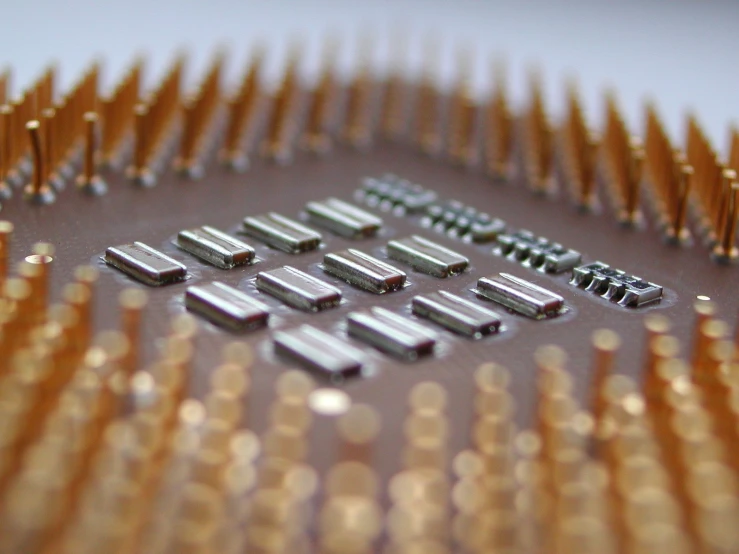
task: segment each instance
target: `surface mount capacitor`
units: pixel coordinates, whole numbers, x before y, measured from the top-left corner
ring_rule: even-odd
[[[213,282],[207,284],[191,286],[187,288],[185,295],[185,305],[187,309],[196,313],[218,325],[236,331],[243,331],[256,329],[266,325],[269,317],[269,310],[265,305],[239,290],[220,282]]]
[[[294,254],[316,249],[320,245],[321,234],[298,222],[273,212],[263,215],[246,217],[243,221],[243,228],[245,233],[252,236],[270,246],[288,253]]]
[[[564,298],[546,289],[528,281],[506,273],[502,273],[498,275],[479,279],[477,285],[477,294],[502,305],[518,313],[537,319],[552,317],[560,314],[564,307]]]
[[[412,311],[416,315],[430,320],[456,333],[473,338],[480,338],[485,335],[497,333],[501,323],[500,317],[494,312],[475,303],[445,291],[439,291],[417,296],[412,299]]]
[[[295,329],[276,332],[274,336],[274,345],[277,353],[294,360],[307,369],[312,370],[328,378],[347,377],[360,373],[362,368],[364,355],[361,350],[354,347],[345,341],[309,325],[303,325]]]
[[[293,307],[306,311],[319,311],[338,306],[341,300],[341,290],[317,278],[290,266],[285,266],[273,270],[259,273],[256,278],[256,285],[257,289],[273,296]]]
[[[395,291],[403,287],[406,282],[406,274],[393,266],[355,249],[350,249],[326,254],[323,261],[323,270],[353,285],[377,294]]]
[[[160,286],[185,280],[187,276],[186,266],[168,256],[141,242],[136,242],[129,244],[107,248],[104,257],[105,262],[145,284],[152,286]]]
[[[176,241],[177,246],[191,254],[217,267],[224,269],[230,269],[236,266],[248,264],[254,260],[255,252],[251,246],[238,239],[210,226],[205,226],[198,228],[179,231]]]

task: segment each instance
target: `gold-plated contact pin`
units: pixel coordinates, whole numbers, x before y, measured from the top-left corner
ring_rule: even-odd
[[[248,158],[247,153],[248,147],[245,143],[254,127],[257,112],[256,107],[262,99],[261,72],[264,56],[264,51],[263,47],[257,47],[251,57],[248,67],[237,92],[227,103],[227,117],[224,144],[219,156],[223,163],[235,171],[244,171],[248,166]]]
[[[372,140],[372,112],[374,96],[374,84],[368,63],[365,59],[361,64],[359,70],[349,85],[347,90],[345,122],[342,134],[344,141],[356,148],[366,148]]]
[[[298,75],[299,53],[295,47],[289,54],[281,83],[278,89],[273,95],[266,133],[266,138],[262,145],[262,153],[269,159],[281,164],[288,163],[292,157],[292,141],[295,129],[295,111],[298,94]]]
[[[150,130],[150,109],[144,104],[137,104],[134,109],[134,148],[133,159],[131,164],[126,171],[128,178],[138,185],[146,187],[150,187],[156,185],[156,177],[148,165]]]
[[[395,139],[403,135],[406,130],[406,125],[407,85],[402,76],[401,69],[394,69],[387,78],[384,84],[381,117],[381,129],[382,133],[386,138]]]
[[[104,194],[107,190],[107,185],[97,172],[96,155],[98,151],[98,142],[97,138],[99,125],[99,118],[97,112],[86,112],[83,117],[85,125],[85,134],[84,155],[83,172],[77,177],[77,187],[89,194],[96,195]]]
[[[533,191],[539,194],[547,194],[553,189],[552,177],[553,155],[553,131],[545,109],[543,93],[540,76],[536,73],[532,73],[530,80],[531,98],[528,111],[525,117],[526,163],[527,178]]]
[[[423,71],[413,91],[414,99],[413,116],[414,140],[423,153],[434,155],[439,153],[442,147],[441,124],[441,94],[438,87],[437,76],[435,72],[435,65],[438,58],[438,44],[430,37],[424,47],[424,62]]]
[[[45,108],[41,113],[43,145],[44,165],[45,177],[46,183],[56,190],[59,190],[64,187],[64,182],[56,167],[56,161],[58,147],[56,134],[57,130],[56,128],[58,120],[56,110],[52,108]]]
[[[616,354],[620,348],[621,340],[618,334],[608,329],[601,329],[595,331],[592,336],[592,342],[594,353],[591,389],[592,410],[597,422],[602,417],[604,406],[600,394],[606,380],[612,371]]]
[[[713,252],[713,256],[714,260],[723,263],[735,262],[739,257],[739,251],[735,245],[735,240],[739,207],[739,183],[736,182],[736,172],[733,170],[725,170],[724,177],[730,180],[731,184],[727,194],[724,222],[720,243],[715,246]]]
[[[626,226],[635,227],[642,221],[642,215],[639,208],[640,196],[640,192],[645,155],[641,141],[638,137],[631,137],[628,146],[627,162],[626,171],[624,207],[620,215],[621,222]]]
[[[33,175],[32,182],[27,185],[24,192],[27,199],[37,204],[49,204],[55,201],[55,193],[51,186],[44,179],[45,175],[44,170],[44,161],[40,128],[41,126],[39,120],[29,121],[26,126],[29,135],[32,148],[33,162]]]
[[[478,108],[470,90],[469,75],[463,73],[452,97],[450,111],[450,118],[448,122],[449,133],[448,148],[448,154],[452,161],[463,166],[471,166],[477,160],[478,154],[477,128]]]
[[[12,149],[11,145],[13,138],[12,118],[13,108],[11,105],[3,104],[0,108],[0,199],[6,199],[12,197],[12,189],[8,180],[8,174],[9,170],[12,166]]]
[[[691,192],[694,172],[693,167],[685,163],[683,155],[677,155],[675,159],[678,187],[678,192],[671,226],[667,231],[667,240],[672,243],[679,244],[689,241],[690,237],[690,232],[686,226],[687,214],[689,203],[689,197]]]
[[[10,222],[4,220],[0,222],[0,291],[3,289],[5,281],[8,275],[8,263],[10,256],[10,240],[15,226]]]
[[[332,43],[326,47],[327,51],[324,56],[323,67],[319,79],[310,94],[306,128],[301,139],[302,146],[309,151],[318,154],[323,154],[330,150],[332,143],[330,133],[335,113],[336,79],[334,66],[337,46]]]
[[[116,167],[121,161],[120,156],[123,144],[131,133],[134,125],[134,108],[139,99],[141,77],[143,70],[143,62],[142,58],[137,58],[108,98],[102,99],[99,103],[99,107],[102,124],[104,128],[100,143],[101,163],[107,166]]]
[[[511,157],[513,149],[513,116],[507,99],[506,78],[506,73],[502,63],[497,63],[493,72],[493,92],[486,109],[485,124],[485,154],[487,170],[494,179],[505,179],[510,174],[511,164]]]

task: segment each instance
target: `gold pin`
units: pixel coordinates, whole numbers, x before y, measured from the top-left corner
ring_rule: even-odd
[[[725,170],[724,175],[731,183],[726,195],[726,204],[725,217],[723,223],[723,229],[720,242],[713,250],[713,259],[722,263],[735,262],[739,257],[739,251],[735,245],[735,239],[737,223],[739,198],[739,183],[736,182],[736,172],[732,170]]]
[[[228,114],[223,148],[220,155],[222,161],[235,171],[244,171],[248,166],[248,159],[245,144],[245,136],[252,130],[255,118],[256,108],[262,98],[261,81],[261,71],[264,55],[264,49],[258,46],[251,57],[248,68],[243,78],[238,91],[228,102],[227,109]]]
[[[13,163],[12,156],[12,140],[13,142],[12,127],[13,107],[4,103],[0,108],[0,199],[6,199],[12,197],[12,191],[11,184],[8,179],[8,175]]]
[[[85,125],[84,162],[82,174],[77,177],[77,185],[80,189],[89,194],[96,195],[104,194],[107,190],[107,185],[97,172],[96,163],[96,155],[98,150],[97,139],[99,118],[97,113],[93,112],[86,112],[83,117]]]
[[[628,146],[625,192],[624,209],[621,219],[624,225],[633,227],[638,225],[642,221],[642,217],[639,207],[640,197],[640,193],[645,155],[640,139],[632,136]]]
[[[709,300],[698,300],[693,305],[693,310],[695,314],[695,320],[693,328],[693,338],[691,363],[694,367],[699,364],[700,352],[703,347],[701,329],[706,322],[711,320],[716,316],[718,307],[715,303]]]
[[[323,67],[319,79],[310,95],[310,101],[307,118],[306,127],[301,140],[304,147],[311,152],[318,154],[325,154],[331,147],[330,128],[334,118],[334,108],[336,92],[336,81],[334,71],[337,45],[330,43],[326,47],[326,52],[324,56]]]
[[[204,166],[202,158],[213,122],[213,116],[220,98],[220,88],[221,74],[225,56],[222,52],[219,52],[196,92],[184,101],[182,109],[183,113],[183,127],[180,145],[179,153],[173,163],[174,167],[180,174],[193,179],[200,179],[204,173]]]
[[[485,141],[486,159],[488,170],[491,176],[497,179],[505,179],[509,174],[513,144],[513,117],[508,103],[505,82],[506,77],[504,67],[500,64],[496,64],[494,71],[494,82],[492,95],[488,103],[485,126]]]
[[[344,140],[352,146],[359,149],[368,147],[372,139],[373,102],[375,89],[368,60],[363,58],[359,63],[359,68],[349,85],[347,91],[345,120],[342,135]],[[363,52],[361,57],[366,58],[368,53]]]
[[[541,82],[538,74],[534,73],[531,76],[531,100],[526,119],[526,153],[527,176],[533,191],[540,194],[546,194],[551,191],[553,185],[551,177],[553,157],[553,132],[545,110]]]
[[[182,175],[194,179],[201,178],[204,174],[204,169],[202,165],[198,163],[196,153],[198,145],[201,124],[200,112],[202,108],[199,104],[199,98],[195,97],[191,97],[186,99],[183,105],[183,126],[179,152],[173,163],[175,169]]]
[[[45,181],[44,166],[44,161],[40,128],[40,122],[37,120],[27,122],[26,127],[31,141],[33,160],[33,177],[32,182],[26,185],[24,192],[27,199],[36,204],[49,204],[54,202],[55,198],[55,193],[51,186]]]
[[[147,295],[143,290],[136,288],[129,288],[122,291],[119,296],[119,302],[122,313],[122,331],[128,340],[129,346],[128,353],[122,364],[124,373],[130,377],[134,375],[138,367],[140,355],[141,315],[144,308],[147,302]]]
[[[41,111],[42,121],[42,128],[44,163],[43,167],[46,173],[45,179],[47,184],[57,190],[63,188],[64,184],[63,179],[57,171],[57,150],[60,148],[57,142],[56,129],[58,121],[56,111],[52,108],[48,108]]]
[[[415,87],[415,104],[413,110],[415,133],[414,140],[423,152],[430,155],[438,154],[442,147],[442,140],[440,127],[441,107],[441,96],[433,69],[437,58],[437,46],[431,38],[425,46],[425,57],[423,73]]]
[[[382,99],[381,122],[381,129],[384,136],[390,139],[396,139],[402,136],[406,132],[407,120],[407,85],[403,77],[403,67],[399,61],[395,61],[394,65],[385,81]],[[396,55],[395,60],[401,59],[401,56]]]
[[[340,442],[339,449],[339,459],[343,461],[352,461],[371,466],[373,453],[374,442],[380,430],[381,425],[380,416],[375,409],[367,405],[354,404],[346,413],[339,417],[336,424]]]
[[[294,47],[289,55],[281,83],[278,89],[273,95],[270,113],[268,120],[267,136],[262,145],[262,151],[265,156],[274,161],[281,164],[288,163],[292,156],[292,141],[295,128],[294,114],[297,100],[299,51]]]
[[[0,289],[1,291],[8,275],[8,263],[10,256],[10,247],[12,234],[14,230],[14,225],[8,221],[0,221]]]
[[[150,153],[149,143],[152,138],[150,134],[153,130],[151,128],[151,116],[150,109],[144,104],[137,104],[134,109],[134,151],[132,165],[128,167],[126,172],[128,177],[138,185],[146,187],[150,187],[156,185],[156,177],[148,165],[148,160]]]
[[[477,143],[477,130],[478,106],[464,86],[464,90],[457,91],[458,98],[455,100],[449,124],[450,128],[449,154],[453,161],[463,166],[471,166],[478,158]]]
[[[615,356],[621,345],[621,340],[618,334],[608,329],[601,329],[594,332],[592,336],[592,341],[594,352],[591,389],[592,409],[594,416],[598,422],[602,418],[604,406],[601,401],[600,392],[607,377],[611,374],[614,363]]]
[[[134,120],[134,107],[138,100],[141,76],[143,68],[143,60],[139,58],[135,60],[131,67],[116,86],[111,96],[107,99],[102,100],[99,107],[104,131],[101,138],[100,150],[102,163],[115,168],[120,161],[119,155],[123,141],[133,128]]]
[[[686,226],[687,213],[694,172],[692,166],[682,162],[679,156],[676,161],[676,165],[678,188],[673,218],[671,225],[667,232],[667,237],[668,241],[678,244],[687,242],[690,238],[690,233]]]

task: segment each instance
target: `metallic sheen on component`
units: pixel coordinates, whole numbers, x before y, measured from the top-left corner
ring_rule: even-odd
[[[354,239],[373,237],[383,224],[381,219],[353,205],[336,198],[329,198],[321,202],[309,202],[305,208],[311,222],[327,229],[341,236]]]
[[[250,263],[254,258],[255,253],[252,247],[238,239],[210,226],[204,226],[199,228],[179,231],[176,243],[179,247],[193,255],[217,267],[224,269],[230,269],[236,266]]]
[[[624,307],[638,307],[661,300],[663,293],[663,287],[626,273],[620,270],[613,269],[601,262],[593,262],[574,269],[570,284],[584,289],[589,292],[597,294]]]
[[[436,193],[425,189],[419,185],[393,175],[386,175],[379,179],[369,177],[364,179],[360,195],[369,205],[386,204],[410,214],[421,212],[430,204],[436,200]]]
[[[546,289],[527,281],[506,273],[501,273],[497,276],[486,277],[478,280],[476,294],[498,303],[514,311],[526,316],[539,319],[557,316],[564,310],[564,298]]]
[[[351,284],[377,294],[381,294],[397,290],[403,287],[406,281],[406,274],[394,267],[369,255],[354,249],[350,249],[342,251],[326,254],[323,263],[323,270]]]
[[[387,251],[390,258],[411,265],[414,269],[433,276],[443,278],[463,272],[469,264],[469,259],[443,246],[416,235],[402,239],[390,241],[387,246]]]
[[[509,258],[549,273],[560,273],[572,270],[581,262],[581,253],[567,248],[558,243],[552,242],[545,238],[537,237],[531,232],[524,230],[513,233],[497,236],[497,244],[496,253]]]
[[[241,291],[218,281],[207,284],[188,287],[185,294],[185,304],[188,309],[200,315],[218,325],[237,331],[248,331],[266,326],[269,315],[268,308],[260,302]]]
[[[285,266],[273,270],[259,273],[256,278],[256,289],[276,297],[291,306],[306,311],[319,311],[338,306],[341,300],[341,290],[315,277],[289,266]]]
[[[135,242],[130,244],[107,248],[104,257],[105,262],[143,283],[152,286],[158,286],[183,281],[187,275],[186,268],[183,264],[141,242]]]
[[[347,322],[347,330],[348,334],[371,345],[384,352],[408,361],[413,361],[424,355],[431,354],[436,341],[435,334],[423,326],[418,324],[411,320],[379,307],[373,307],[369,311],[353,312],[348,315]]]
[[[264,215],[246,217],[243,222],[244,232],[277,249],[293,254],[313,250],[319,247],[321,235],[317,232],[302,224],[273,212]]]
[[[276,352],[290,358],[306,368],[317,372],[328,377],[346,377],[359,374],[362,367],[363,353],[346,342],[327,333],[308,325],[303,325],[298,328],[286,331],[279,331],[274,334],[274,343]]]
[[[465,299],[444,291],[438,291],[425,295],[415,296],[412,300],[412,311],[416,315],[430,320],[456,333],[477,339],[489,334],[498,333],[501,321],[498,315],[494,312]]]

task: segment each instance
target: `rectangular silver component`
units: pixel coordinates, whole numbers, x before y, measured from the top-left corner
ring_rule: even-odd
[[[176,243],[180,248],[201,259],[217,267],[224,269],[230,269],[236,266],[250,263],[254,259],[255,252],[253,248],[240,240],[212,227],[204,226],[199,228],[179,231]]]
[[[564,298],[548,290],[527,281],[506,273],[500,273],[499,276],[484,277],[478,280],[477,289],[477,294],[502,305],[514,311],[526,316],[539,319],[559,315],[564,307]]]
[[[351,284],[377,294],[381,294],[402,288],[406,280],[406,274],[396,268],[362,252],[352,249],[326,254],[323,261],[323,270]]]
[[[141,242],[136,242],[129,244],[107,248],[104,257],[105,262],[145,284],[152,286],[159,286],[185,280],[187,273],[186,267],[181,263]]]
[[[308,325],[303,325],[299,328],[286,331],[279,331],[274,334],[274,343],[276,352],[294,360],[302,366],[319,373],[330,378],[337,376],[347,377],[361,373],[363,353],[346,342],[320,330]]]
[[[438,291],[426,295],[416,296],[412,299],[412,310],[414,314],[432,321],[454,332],[473,338],[481,338],[482,336],[498,332],[501,321],[496,313],[458,296],[452,294],[445,291]]]
[[[259,273],[256,278],[256,286],[258,290],[276,297],[291,306],[306,311],[319,311],[338,306],[341,299],[341,290],[315,277],[289,266],[285,266],[273,270]]]
[[[371,237],[375,235],[382,225],[381,219],[366,211],[336,198],[329,198],[321,202],[309,202],[305,208],[310,220],[316,224],[329,230],[341,236],[354,239]]]
[[[431,331],[409,319],[379,307],[373,307],[369,311],[353,312],[348,315],[347,324],[347,330],[348,334],[371,345],[384,352],[408,361],[413,361],[424,355],[431,354],[436,341],[435,336]]]
[[[469,259],[443,246],[416,235],[402,239],[390,241],[387,246],[387,251],[390,258],[408,264],[417,270],[432,276],[443,278],[463,272],[469,264]]]
[[[273,247],[288,253],[296,253],[314,250],[319,246],[321,239],[321,234],[298,222],[275,213],[271,212],[264,215],[246,217],[243,222],[244,232]]]
[[[237,331],[246,331],[266,326],[269,315],[268,307],[239,290],[219,282],[188,287],[185,294],[185,307],[218,325]]]

